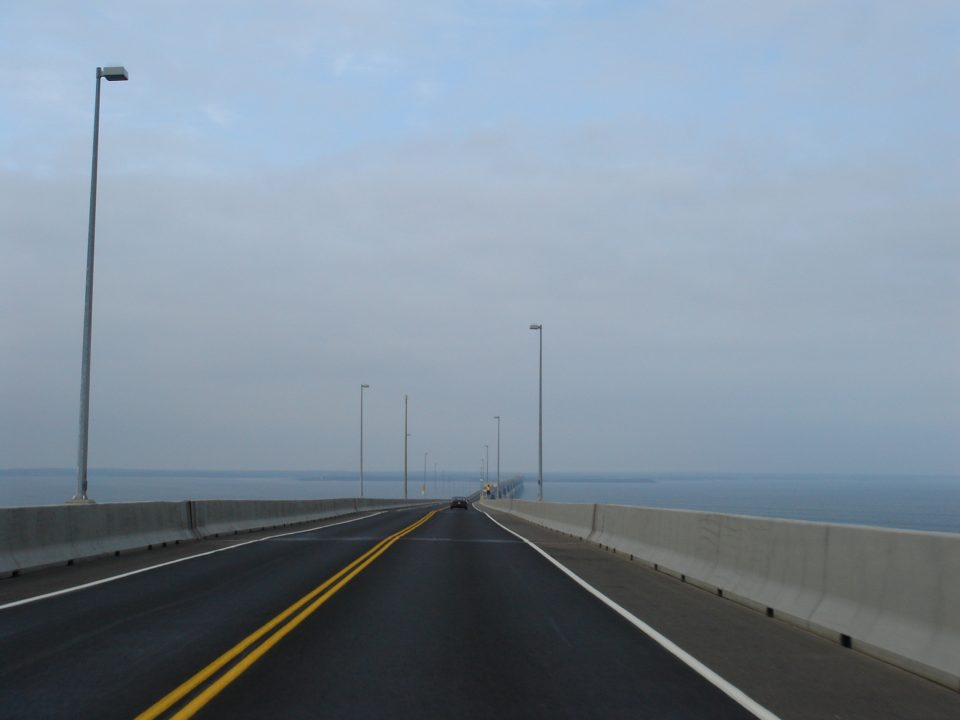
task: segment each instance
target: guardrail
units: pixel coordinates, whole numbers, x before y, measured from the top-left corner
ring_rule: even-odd
[[[960,534],[925,532],[627,506],[551,503],[514,500],[483,500],[483,504],[622,553],[706,590],[761,611],[960,691]]]
[[[437,502],[365,498],[297,501],[245,501],[213,500],[170,502],[142,502],[0,508],[0,577],[15,575],[23,571],[140,549],[223,535],[294,525],[360,512],[429,505]]]

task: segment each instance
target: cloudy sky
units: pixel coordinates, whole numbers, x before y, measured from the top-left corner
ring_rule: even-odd
[[[446,470],[478,468],[485,442],[494,450],[500,414],[504,472],[536,471],[538,335],[527,326],[544,323],[544,470],[959,473],[960,463],[960,5],[954,2],[772,0],[661,2],[366,0],[274,2],[3,0],[0,16],[0,467],[68,467],[75,463],[94,82],[97,65],[125,64],[131,81],[103,84],[94,318],[90,461],[95,468],[350,469],[357,467],[360,383],[372,385],[365,395],[366,468],[395,471],[402,465],[403,396],[410,395],[411,466],[419,468],[424,450]]]

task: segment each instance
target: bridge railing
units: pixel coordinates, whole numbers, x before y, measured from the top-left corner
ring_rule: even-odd
[[[429,505],[431,501],[362,498],[318,500],[207,500],[168,502],[142,502],[0,508],[0,577],[15,575],[22,571],[141,549],[216,536],[294,525],[360,512]]]
[[[626,506],[535,502],[518,500],[484,501],[487,505],[622,553],[695,585],[794,624],[960,691],[960,534],[926,532]]]

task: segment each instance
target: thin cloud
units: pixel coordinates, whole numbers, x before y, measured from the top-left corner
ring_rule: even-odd
[[[156,6],[98,25],[71,2],[52,26],[24,4],[0,44],[0,77],[12,83],[0,124],[0,466],[70,465],[74,460],[92,114],[92,72],[105,52],[129,66],[132,81],[103,87],[94,336],[91,459],[97,465],[175,467],[354,467],[357,383],[370,383],[367,456],[370,469],[397,468],[403,394],[411,395],[413,455],[428,450],[449,468],[472,468],[498,414],[504,418],[504,459],[509,472],[536,467],[537,354],[530,322],[544,323],[546,469],[957,472],[960,395],[955,311],[960,277],[956,95],[950,80],[957,54],[948,37],[958,18],[951,5],[843,7],[825,3],[764,4],[762,13],[723,4],[614,6],[579,4],[418,5],[416,12],[380,2],[330,6],[249,7],[224,22],[198,9],[194,25],[177,35],[182,7]],[[47,87],[31,97],[24,51],[36,41],[62,50],[32,61]],[[70,26],[91,27],[81,43]]]
[[[333,74],[340,78],[350,75],[365,75],[370,76],[396,73],[403,65],[398,58],[389,55],[379,54],[358,55],[353,53],[346,53],[335,58],[333,62]]]
[[[212,123],[224,129],[228,129],[233,126],[235,117],[233,113],[219,105],[215,104],[206,104],[202,109],[204,116]]]

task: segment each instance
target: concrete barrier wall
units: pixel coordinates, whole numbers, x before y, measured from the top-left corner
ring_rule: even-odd
[[[215,501],[146,502],[0,508],[0,578],[27,570],[164,544],[308,522],[364,511],[384,510],[435,504],[418,501],[366,498],[298,501]]]
[[[484,503],[537,523],[619,551],[708,590],[763,611],[938,682],[960,691],[960,534],[936,533],[612,505],[575,505],[504,500]]]
[[[197,538],[190,527],[188,505],[182,502],[147,502],[109,504],[0,508],[0,577],[22,570],[50,565],[168,542],[184,541]]]
[[[193,501],[195,528],[201,537],[234,533],[288,525],[357,512],[357,502],[352,499],[331,499],[327,500],[297,501],[271,500],[234,501],[226,500]]]
[[[483,500],[483,504],[487,504],[498,509],[504,509],[513,514],[554,530],[581,537],[586,537],[593,525],[593,517],[596,505],[590,504],[544,503],[507,499],[505,500]]]

